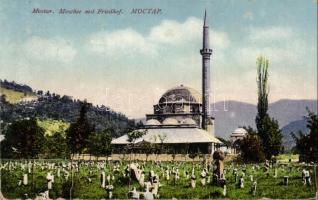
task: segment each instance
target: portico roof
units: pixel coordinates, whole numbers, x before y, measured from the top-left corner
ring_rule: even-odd
[[[139,131],[145,131],[146,129],[146,134],[140,138],[135,141],[135,143],[138,143],[143,141],[146,142],[159,144],[162,143],[166,144],[189,143],[223,143],[215,137],[210,134],[206,131],[202,129],[194,127],[189,127],[191,128],[161,128],[143,129],[139,129]],[[129,136],[126,134],[118,138],[112,140],[111,144],[129,144],[128,137]]]

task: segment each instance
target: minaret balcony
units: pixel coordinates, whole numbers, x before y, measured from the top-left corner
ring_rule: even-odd
[[[212,49],[203,48],[205,49],[201,49],[200,52],[202,54],[210,54],[211,56],[212,52]]]

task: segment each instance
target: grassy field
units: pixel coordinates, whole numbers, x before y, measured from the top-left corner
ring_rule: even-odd
[[[38,125],[44,129],[45,131],[45,135],[53,135],[55,133],[65,133],[65,131],[69,128],[70,124],[61,120],[58,120],[49,119],[45,120],[37,120]]]
[[[273,177],[274,170],[271,168],[269,177],[264,173],[262,163],[260,169],[253,172],[252,165],[247,165],[244,188],[238,188],[238,183],[234,182],[234,178],[232,174],[232,169],[237,167],[239,176],[242,174],[241,167],[234,165],[231,168],[230,163],[226,165],[227,194],[225,198],[222,196],[223,188],[209,184],[205,186],[201,186],[199,177],[202,170],[202,164],[198,163],[194,165],[196,177],[197,187],[194,189],[190,187],[190,180],[184,176],[184,171],[192,171],[192,162],[182,163],[162,163],[161,165],[165,167],[167,166],[171,169],[178,166],[180,171],[180,180],[175,184],[171,175],[169,182],[162,177],[162,172],[159,166],[149,162],[145,164],[146,180],[150,170],[154,170],[159,175],[161,186],[159,190],[160,198],[196,199],[219,198],[242,199],[258,199],[264,197],[278,199],[300,199],[313,198],[315,195],[315,186],[304,186],[301,177],[301,171],[304,167],[296,163],[292,164],[280,165],[278,169],[278,174],[277,179]],[[47,186],[46,175],[49,170],[45,169],[42,170],[40,166],[36,166],[34,176],[34,190],[30,184],[26,186],[17,186],[18,180],[21,179],[24,172],[17,167],[14,173],[2,169],[2,191],[5,197],[10,198],[20,198],[23,194],[28,193],[30,197],[34,197],[36,193],[45,191]],[[90,167],[84,164],[80,167],[80,171],[74,173],[74,198],[89,199],[97,199],[106,198],[107,192],[100,187],[100,171],[95,167]],[[129,190],[128,183],[128,179],[122,176],[126,165],[125,162],[121,167],[121,172],[113,175],[115,178],[113,182],[114,188],[113,194],[115,198],[126,199]],[[55,181],[49,195],[52,198],[62,197],[69,198],[69,189],[71,184],[70,179],[66,181],[62,172],[60,177],[56,177],[56,169],[52,170],[55,175]],[[252,174],[257,181],[257,189],[256,196],[252,196],[250,192],[251,184],[249,174]],[[130,189],[135,186],[138,191],[143,191],[136,181],[131,181]],[[289,186],[283,185],[283,176],[289,175]],[[115,164],[108,164],[105,170],[106,176],[110,173],[110,169]],[[291,173],[286,165],[292,165]],[[89,183],[88,181],[89,176],[93,182]],[[311,174],[313,169],[309,167]],[[314,183],[314,176],[311,181]]]
[[[36,98],[36,96],[32,94],[27,93],[25,94],[22,92],[20,92],[8,89],[1,87],[0,88],[0,95],[4,95],[3,94],[6,96],[6,100],[11,103],[13,104],[17,103],[23,99],[32,99]]]

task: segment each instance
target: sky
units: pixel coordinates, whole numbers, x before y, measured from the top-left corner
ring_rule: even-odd
[[[153,105],[157,103],[161,95],[169,88],[183,84],[201,91],[201,56],[199,52],[202,45],[202,31],[204,11],[207,10],[208,21],[210,28],[210,44],[213,50],[211,61],[211,103],[221,101],[233,100],[257,104],[256,61],[258,56],[265,56],[269,61],[269,101],[273,102],[282,99],[317,99],[317,0],[223,0],[200,1],[196,0],[139,0],[45,0],[0,0],[0,78],[27,84],[37,90],[48,90],[62,95],[66,94],[78,99],[86,99],[96,105],[106,105],[130,118],[139,118],[153,112]],[[121,14],[84,14],[85,10],[122,9]],[[133,14],[131,10],[144,8],[161,9],[160,14]],[[82,14],[59,14],[59,9],[73,9],[82,10]],[[36,8],[51,10],[55,13],[46,14],[31,13]]]

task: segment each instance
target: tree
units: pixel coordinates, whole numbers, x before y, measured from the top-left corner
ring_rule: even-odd
[[[6,140],[4,140],[2,145],[3,147],[3,157],[10,158],[25,158],[30,159],[37,158],[42,151],[45,140],[44,133],[44,129],[38,126],[36,118],[26,119],[13,122],[8,128],[8,129],[5,133]]]
[[[318,119],[317,114],[314,113],[307,109],[308,113],[307,120],[307,126],[309,130],[309,131],[308,135],[302,132],[300,130],[297,137],[294,133],[291,133],[296,143],[296,148],[298,151],[300,155],[299,159],[300,161],[311,162],[318,162]]]
[[[66,137],[67,143],[72,155],[71,156],[71,172],[72,181],[70,189],[70,199],[72,199],[73,182],[73,155],[76,153],[81,153],[86,146],[87,146],[88,140],[89,135],[94,131],[94,127],[89,123],[86,115],[89,107],[89,105],[85,100],[81,105],[80,111],[80,115],[76,122],[71,124],[69,128],[66,133]]]
[[[20,158],[33,159],[39,157],[39,154],[42,152],[44,144],[46,140],[44,136],[44,129],[38,126],[37,121],[34,117],[30,119],[25,119],[18,121],[16,121],[9,126],[5,134],[6,139],[3,144],[4,152],[4,157],[10,158]],[[33,174],[34,168],[34,159],[32,165],[32,190],[34,193],[34,172]]]
[[[246,137],[241,140],[239,144],[240,144],[241,155],[240,156],[243,162],[259,162],[264,160],[265,158],[264,152],[263,151],[261,142],[260,138],[257,133],[253,128],[249,127],[244,127],[245,130],[246,128],[247,133]]]
[[[97,158],[100,156],[108,156],[110,155],[112,151],[111,143],[113,132],[115,132],[111,129],[105,129],[104,131],[100,132],[96,132],[90,135],[89,138],[88,149],[89,153],[97,157]]]
[[[269,77],[268,73],[269,61],[263,57],[259,57],[257,60],[257,72],[258,94],[258,99],[257,110],[258,112],[255,120],[258,134],[261,140],[266,159],[270,159],[274,155],[278,155],[281,149],[281,143],[282,137],[277,120],[270,118],[267,112],[268,110],[268,96],[269,92],[268,85],[268,77]]]
[[[63,137],[63,133],[57,132],[50,136],[46,136],[46,142],[44,148],[44,153],[47,158],[52,158],[50,159],[57,158],[66,158],[69,156],[69,152],[65,137]]]
[[[81,153],[86,146],[87,146],[88,140],[89,135],[94,131],[94,127],[90,124],[86,116],[89,105],[86,101],[84,101],[81,106],[80,111],[80,115],[76,122],[71,124],[69,128],[66,132],[66,139],[69,147],[72,154],[77,153]]]

